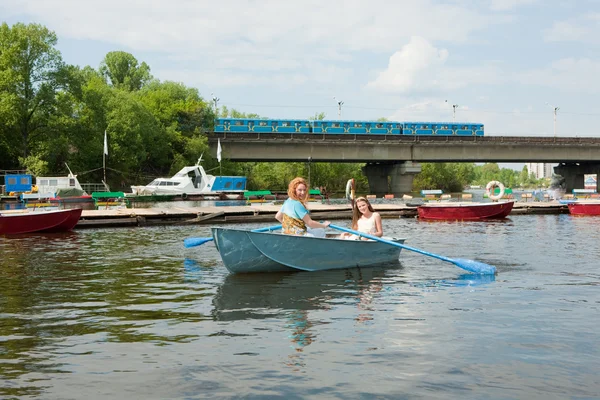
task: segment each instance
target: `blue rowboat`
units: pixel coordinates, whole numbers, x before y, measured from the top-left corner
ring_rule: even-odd
[[[346,240],[335,237],[318,238],[314,237],[285,235],[277,233],[255,232],[245,230],[214,227],[212,231],[213,239],[225,266],[232,273],[292,271],[315,271],[374,266],[383,264],[398,263],[401,248],[375,241],[353,240]],[[387,238],[403,245],[405,239]]]

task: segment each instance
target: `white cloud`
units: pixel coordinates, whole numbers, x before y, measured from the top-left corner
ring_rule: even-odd
[[[51,27],[61,36],[97,40],[137,49],[170,53],[184,51],[234,52],[240,50],[273,49],[272,54],[301,52],[305,57],[313,47],[328,48],[326,52],[316,52],[322,58],[330,51],[343,53],[349,51],[391,51],[411,35],[423,36],[433,41],[461,42],[467,40],[474,31],[485,28],[492,19],[466,7],[439,3],[429,0],[392,3],[384,0],[365,2],[360,0],[332,1],[307,0],[302,2],[231,0],[221,0],[217,5],[204,1],[182,0],[167,2],[159,0],[105,0],[101,2],[62,0],[14,0],[1,6],[3,11],[19,11]]]
[[[368,84],[367,87],[387,91],[407,92],[417,88],[425,90],[440,86],[450,84],[445,82],[441,82],[433,77],[437,72],[441,71],[448,57],[449,52],[445,49],[438,49],[433,46],[426,39],[419,37],[412,37],[409,43],[404,46],[390,57],[387,69],[380,73],[376,79]]]
[[[490,6],[491,9],[495,11],[507,11],[515,9],[519,7],[530,5],[540,2],[540,0],[492,0]]]
[[[552,27],[544,31],[544,39],[549,42],[575,42],[600,43],[600,13],[596,12],[583,15],[565,20],[555,21],[552,25]]]
[[[447,49],[437,48],[422,37],[412,37],[409,43],[404,46],[390,57],[387,68],[383,71],[372,81],[367,84],[367,88],[373,89],[385,92],[410,93],[419,93],[435,91],[447,92],[471,85],[484,83],[493,84],[502,80],[502,73],[495,64],[477,66],[453,67],[446,65],[451,55]]]
[[[586,58],[565,58],[556,61],[544,68],[529,70],[516,75],[516,81],[528,85],[534,85],[547,87],[556,89],[566,92],[577,92],[594,94],[600,91],[600,61],[596,61]]]

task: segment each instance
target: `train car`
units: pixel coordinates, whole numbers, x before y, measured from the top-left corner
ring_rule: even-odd
[[[422,122],[368,121],[334,120],[308,120],[286,119],[255,119],[233,118],[217,118],[215,126],[215,132],[238,132],[308,134],[387,134],[420,135],[463,136],[469,136],[473,135],[484,136],[484,125],[476,123]]]
[[[404,134],[409,135],[427,135],[450,136],[473,136],[471,135],[484,136],[484,131],[483,124],[467,123],[431,122],[404,122]]]

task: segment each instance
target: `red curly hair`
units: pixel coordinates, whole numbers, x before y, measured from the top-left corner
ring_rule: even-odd
[[[305,179],[301,177],[297,177],[290,181],[290,182],[288,186],[288,195],[291,199],[299,201],[304,205],[306,206],[306,202],[308,198],[308,185]],[[300,184],[304,184],[307,189],[306,194],[304,198],[299,198],[296,193],[296,189]]]

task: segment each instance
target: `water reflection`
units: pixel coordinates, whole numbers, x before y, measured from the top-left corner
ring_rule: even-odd
[[[212,314],[216,321],[226,321],[269,318],[275,316],[287,316],[298,311],[327,310],[335,303],[362,302],[368,302],[369,296],[365,294],[375,279],[385,275],[387,267],[374,267],[312,272],[292,272],[253,274],[230,274],[225,277],[223,282],[219,287],[213,301],[214,308]]]
[[[374,267],[314,272],[293,272],[254,274],[233,274],[227,275],[214,296],[212,316],[217,321],[234,321],[260,319],[274,319],[282,321],[285,328],[288,332],[292,352],[288,355],[286,365],[296,371],[302,370],[306,366],[302,354],[306,347],[317,341],[320,326],[330,323],[318,311],[330,311],[334,308],[345,304],[357,306],[355,321],[359,323],[367,323],[373,320],[371,304],[376,293],[382,289],[383,279],[390,267]]]

